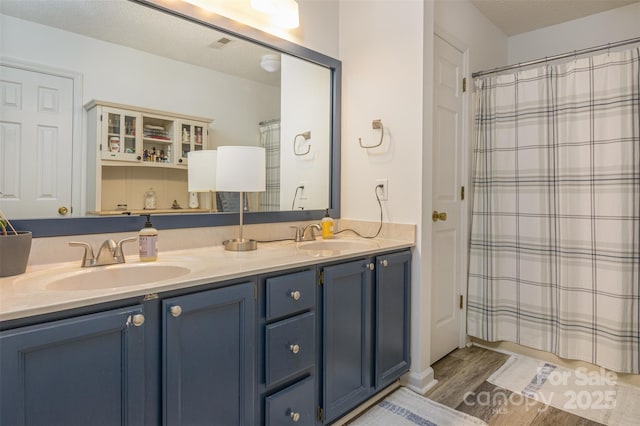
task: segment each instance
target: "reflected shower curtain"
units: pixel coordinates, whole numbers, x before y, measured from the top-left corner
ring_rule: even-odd
[[[260,211],[280,211],[280,119],[260,123],[260,143],[265,149],[266,175],[266,192],[261,194],[260,207]]]
[[[468,285],[468,334],[490,342],[504,340],[553,353],[564,358],[584,360],[619,372],[640,373],[640,265],[640,72],[639,49],[574,60],[567,63],[476,80],[476,127],[473,206]]]

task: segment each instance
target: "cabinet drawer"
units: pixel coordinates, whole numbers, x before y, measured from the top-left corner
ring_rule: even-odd
[[[314,381],[312,376],[281,391],[266,398],[265,405],[265,422],[266,426],[295,425],[306,425],[311,426],[315,424],[314,411]]]
[[[292,376],[314,365],[315,361],[315,317],[313,311],[304,314],[265,326],[265,381],[267,387]]]
[[[315,304],[315,270],[310,270],[287,275],[266,279],[266,319],[269,320],[296,313],[308,309],[313,308]]]

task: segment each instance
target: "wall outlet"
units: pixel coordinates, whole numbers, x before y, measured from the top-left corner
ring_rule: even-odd
[[[308,187],[308,182],[304,181],[300,181],[298,184],[299,187],[303,187],[303,189],[299,189],[299,193],[298,193],[300,201],[301,200],[305,200],[307,199]]]
[[[378,196],[379,197],[381,201],[387,201],[388,199],[388,180],[389,179],[386,178],[382,179],[377,179],[376,182],[376,189]],[[378,188],[377,185],[382,185],[382,188]]]

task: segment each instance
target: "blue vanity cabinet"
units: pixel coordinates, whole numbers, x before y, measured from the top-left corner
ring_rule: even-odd
[[[317,392],[317,323],[316,304],[317,274],[315,266],[308,269],[274,273],[261,276],[259,280],[259,296],[260,310],[259,326],[258,384],[257,391],[261,417],[265,426],[282,426],[291,425],[314,426],[316,422]]]
[[[324,424],[330,424],[396,380],[410,368],[409,350],[410,294],[410,250],[323,267],[322,272],[322,356],[323,360],[321,417]]]
[[[134,306],[8,330],[0,333],[0,425],[79,425],[139,425],[144,423],[145,403],[144,399],[145,367],[144,335],[145,330],[143,306]]]
[[[409,251],[405,251],[376,257],[375,302],[375,351],[374,355],[375,373],[375,387],[376,391],[383,389],[409,370],[410,364],[410,281],[411,255]]]
[[[162,345],[163,395],[162,400],[163,412],[163,424],[168,426],[191,425],[256,425],[254,396],[255,392],[255,329],[256,325],[255,282],[247,282],[232,286],[164,299],[162,303],[162,320],[163,328]]]
[[[364,401],[373,393],[372,368],[372,350],[373,306],[372,301],[374,260],[369,258],[325,267],[322,272],[323,316],[323,373],[322,420],[327,424],[338,418]]]

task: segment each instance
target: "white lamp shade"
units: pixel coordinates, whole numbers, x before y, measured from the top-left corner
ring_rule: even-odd
[[[222,146],[217,148],[216,190],[220,191],[243,192],[261,192],[266,190],[266,172],[265,149],[261,147],[241,146]]]
[[[202,150],[200,151],[190,151],[187,156],[188,160],[188,192],[207,192],[216,190],[216,163],[217,154],[216,150]]]

